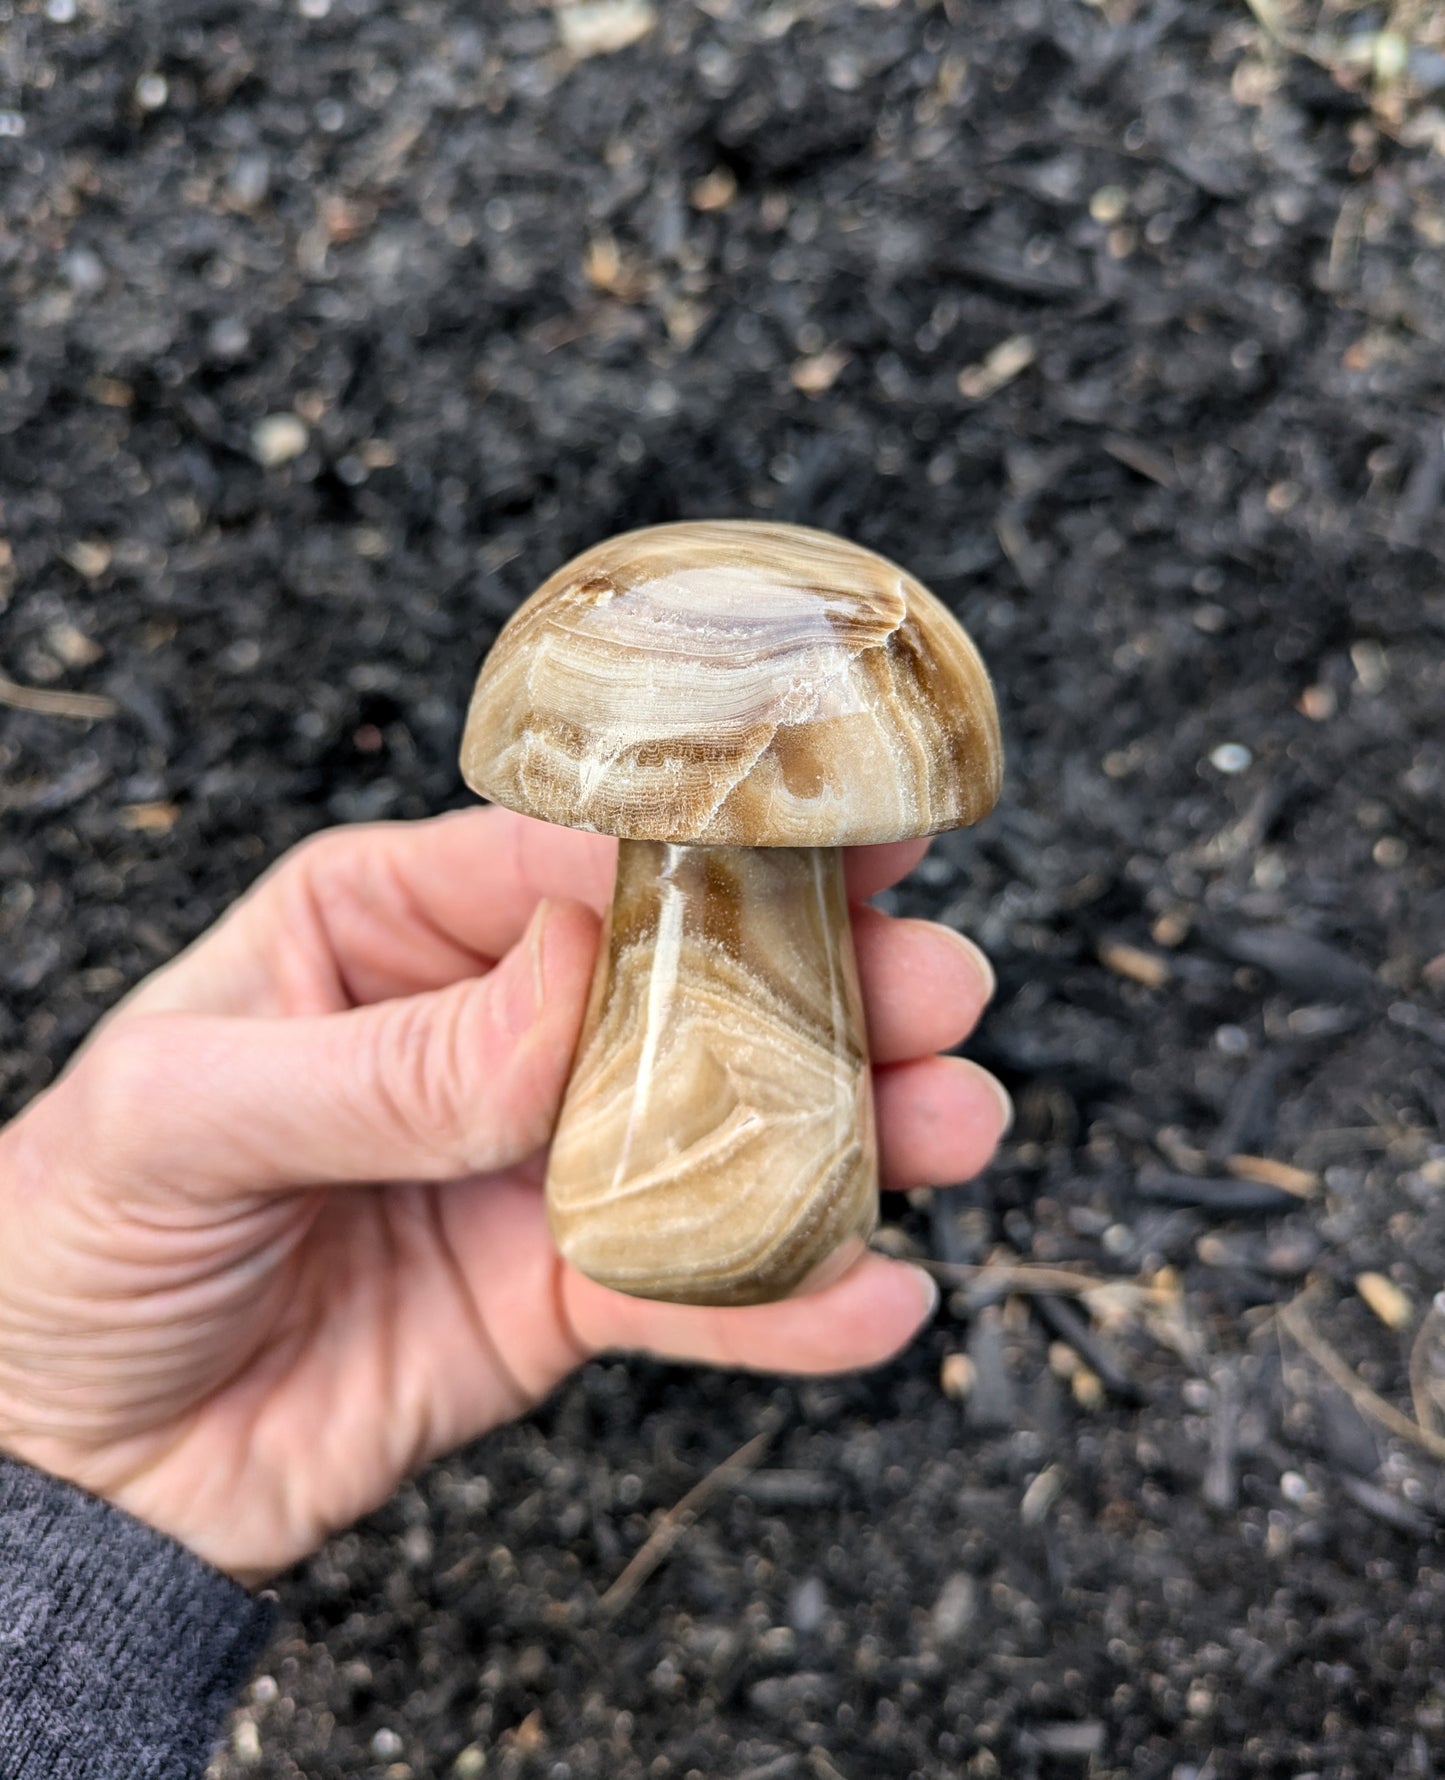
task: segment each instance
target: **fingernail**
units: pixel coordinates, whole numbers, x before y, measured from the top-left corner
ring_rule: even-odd
[[[985,985],[985,1000],[991,1000],[996,992],[997,982],[994,970],[986,954],[972,939],[953,928],[943,927],[943,931],[966,952],[973,966]]]
[[[1010,1095],[1001,1082],[988,1071],[981,1071],[996,1096],[1002,1112],[1002,1123],[999,1135],[1001,1139],[1006,1136],[1013,1127],[1015,1115],[1014,1104]]]
[[[1005,1087],[992,1073],[970,1059],[960,1059],[991,1092],[999,1104],[1001,1115],[1000,1140],[1007,1135],[1014,1122],[1014,1107],[1012,1099]]]
[[[550,905],[545,901],[539,904],[523,938],[503,967],[507,974],[501,996],[501,1024],[510,1036],[520,1039],[535,1023],[544,1003],[544,940]]]
[[[911,1266],[909,1270],[916,1280],[922,1302],[922,1311],[923,1321],[931,1320],[939,1306],[941,1294],[939,1284],[932,1274],[919,1267]]]

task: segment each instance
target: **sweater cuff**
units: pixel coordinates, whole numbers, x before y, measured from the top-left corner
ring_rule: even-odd
[[[237,1690],[244,1684],[275,1626],[276,1610],[177,1542],[98,1497],[0,1454],[0,1772],[9,1780],[191,1780],[202,1774]]]

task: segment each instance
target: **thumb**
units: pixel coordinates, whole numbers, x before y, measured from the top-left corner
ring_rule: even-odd
[[[409,1179],[446,1180],[510,1166],[544,1145],[555,1123],[582,1017],[597,941],[597,917],[578,904],[542,902],[519,942],[488,975],[432,992],[327,1016],[266,1019],[165,1014],[118,1022],[70,1079],[82,1099],[66,1115],[77,1139],[113,1179],[226,1189]]]

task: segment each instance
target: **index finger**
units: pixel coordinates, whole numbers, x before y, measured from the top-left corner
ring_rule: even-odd
[[[214,1011],[316,1011],[424,992],[486,970],[518,941],[540,900],[580,901],[603,915],[611,899],[617,842],[611,838],[548,824],[493,805],[416,822],[361,825],[330,830],[307,841],[280,861],[223,922],[134,998],[159,1007],[189,1007],[197,994]],[[907,873],[927,849],[926,840],[849,850],[844,867],[851,898],[863,900]],[[301,978],[322,986],[298,999],[293,985]]]
[[[404,874],[415,903],[429,918],[474,952],[497,959],[519,939],[539,899],[580,900],[604,915],[611,899],[617,844],[613,839],[536,820],[493,805],[416,824],[380,826],[371,830],[372,843],[388,850],[391,870]],[[850,900],[863,901],[907,875],[928,850],[927,838],[845,850],[845,879]]]
[[[524,925],[536,900],[542,897],[566,897],[590,902],[602,914],[610,900],[617,842],[610,839],[547,823],[494,806],[419,825],[441,831],[445,824],[457,825],[456,839],[461,842],[460,824],[467,824],[466,845],[482,849],[497,848],[500,873],[489,873],[500,907]],[[845,877],[850,900],[863,901],[906,876],[927,853],[929,838],[845,849]]]

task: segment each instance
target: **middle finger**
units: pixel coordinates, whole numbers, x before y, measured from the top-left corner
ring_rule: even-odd
[[[890,917],[869,905],[852,909],[854,941],[864,999],[870,1056],[876,1064],[892,1064],[951,1049],[971,1032],[994,990],[994,977],[985,955],[968,939],[945,926],[926,920]]]

